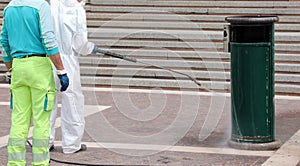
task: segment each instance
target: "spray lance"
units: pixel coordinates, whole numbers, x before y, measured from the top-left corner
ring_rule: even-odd
[[[198,85],[199,89],[201,89],[207,92],[209,92],[209,90],[203,87],[202,86],[200,82],[198,81],[193,77],[187,74],[177,71],[164,67],[145,62],[143,62],[131,57],[129,57],[115,53],[104,50],[97,48],[97,53],[101,53],[101,54],[117,58],[135,63],[138,63],[143,64],[147,66],[150,66],[165,70],[185,76],[191,80],[196,84]],[[199,135],[199,140],[202,141],[206,139],[212,132],[217,125],[219,120],[220,120],[222,113],[223,110],[222,109],[218,109],[218,107],[213,107],[208,113],[206,117],[206,119],[202,128]],[[220,103],[217,105],[224,105],[225,103],[225,98],[223,98],[217,97],[219,98],[215,99],[214,98],[215,102]]]
[[[101,54],[113,57],[124,60],[129,61],[135,63],[139,63],[148,66],[156,67],[156,68],[169,71],[175,73],[186,76],[188,78],[194,82],[194,83],[198,85],[200,89],[202,89],[206,91],[208,91],[207,89],[203,88],[200,82],[196,80],[197,79],[189,75],[178,71],[172,70],[172,69],[161,66],[156,65],[149,63],[137,60],[137,59],[123,55],[111,52],[97,48],[97,50],[96,52]]]
[[[182,75],[186,76],[188,78],[196,84],[197,84],[199,88],[204,90],[207,91],[208,91],[207,89],[203,88],[200,82],[198,81],[193,77],[187,74],[167,68],[162,66],[156,65],[149,63],[140,61],[134,58],[112,52],[104,50],[97,48],[96,53],[99,53],[104,55],[109,56],[120,59],[135,63],[139,63],[147,66],[151,66],[160,69],[165,70]],[[96,166],[101,166],[103,165],[108,166],[105,164],[96,164],[80,163],[65,161],[58,160],[56,159],[50,158],[50,160],[55,162],[64,164],[73,165],[79,165]],[[31,144],[28,140],[27,142],[31,148],[32,146]]]

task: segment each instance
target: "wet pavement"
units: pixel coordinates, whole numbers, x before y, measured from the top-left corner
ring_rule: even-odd
[[[82,141],[88,145],[88,150],[74,154],[63,154],[61,151],[61,131],[58,123],[55,146],[55,150],[51,153],[51,157],[58,160],[99,165],[197,165],[211,166],[226,165],[230,166],[259,165],[265,164],[282,165],[285,159],[273,161],[272,157],[281,152],[280,155],[292,157],[293,162],[289,162],[283,165],[295,165],[300,166],[300,97],[276,96],[275,105],[276,110],[275,113],[276,139],[280,139],[285,146],[279,150],[261,151],[250,151],[233,149],[228,146],[228,142],[230,138],[230,98],[229,94],[194,93],[184,93],[172,91],[163,91],[158,89],[152,90],[135,90],[100,88],[95,89],[85,87],[84,90],[86,109],[87,114],[85,118],[86,122],[86,129]],[[8,86],[2,84],[0,87],[0,103],[1,107],[0,122],[0,165],[5,165],[7,161],[7,153],[6,140],[9,133],[10,121],[9,98],[9,91]],[[27,146],[27,165],[30,165],[31,159],[31,149]],[[51,165],[66,165],[51,161]],[[299,149],[297,154],[293,149]]]

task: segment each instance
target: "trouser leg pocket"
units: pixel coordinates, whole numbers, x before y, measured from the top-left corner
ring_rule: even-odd
[[[13,107],[13,96],[11,92],[10,99],[10,108],[12,111]]]
[[[47,111],[51,111],[56,108],[55,102],[56,92],[57,91],[48,91],[45,96],[44,105],[44,109],[42,110]]]

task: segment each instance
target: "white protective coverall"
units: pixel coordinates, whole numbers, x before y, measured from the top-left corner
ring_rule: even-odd
[[[80,69],[78,59],[79,55],[88,55],[94,50],[95,44],[88,41],[87,36],[86,13],[82,2],[80,3],[75,0],[50,0],[52,16],[53,16],[54,28],[55,33],[59,47],[62,61],[66,71],[69,75],[69,88],[62,95],[61,121],[62,135],[62,145],[63,153],[73,153],[81,148],[81,141],[84,131],[85,124],[84,115],[84,98],[81,87],[80,74]],[[50,118],[51,132],[49,146],[53,145],[55,136],[55,123],[57,112],[57,110],[53,110]],[[56,78],[56,85],[59,86],[59,80]]]

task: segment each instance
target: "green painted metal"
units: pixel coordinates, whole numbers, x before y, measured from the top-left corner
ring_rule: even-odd
[[[274,27],[273,23],[245,23],[241,24],[237,23],[232,23],[231,26],[230,42],[231,58],[231,99],[232,127],[231,140],[237,142],[263,143],[275,141],[275,135],[274,114],[275,110],[274,105]]]
[[[274,93],[270,93],[273,88],[272,76],[272,65],[270,61],[270,53],[271,51],[269,43],[258,43],[254,44],[246,43],[231,43],[231,72],[232,114],[232,140],[239,142],[269,142],[274,140],[274,109],[273,105]]]

